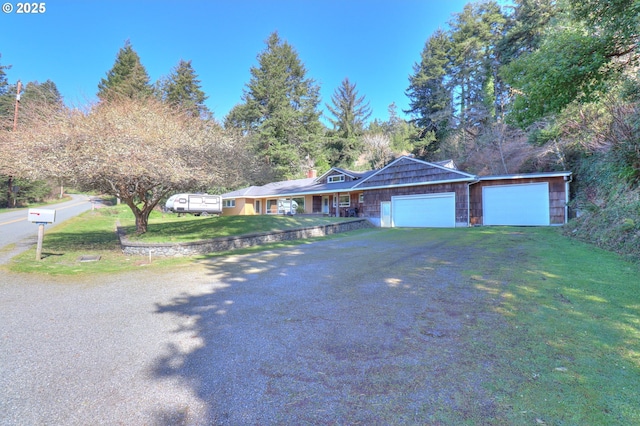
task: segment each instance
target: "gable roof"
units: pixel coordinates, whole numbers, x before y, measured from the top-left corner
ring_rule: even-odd
[[[437,163],[432,163],[407,156],[402,156],[370,175],[358,181],[354,184],[354,188],[365,189],[435,184],[439,183],[477,181],[477,176],[457,170],[453,161],[449,160]]]
[[[346,169],[336,167],[332,167],[331,169],[316,178],[317,181],[320,181],[329,176],[337,174],[342,174],[350,177],[355,180],[362,178],[369,175],[376,171],[373,170],[362,172],[351,171]]]
[[[227,193],[222,195],[223,199],[244,197],[249,198],[284,197],[342,192],[348,192],[353,190],[435,184],[442,183],[476,181],[476,176],[457,170],[455,163],[451,160],[432,163],[406,156],[402,156],[381,169],[362,172],[356,172],[334,167],[317,178],[311,178],[274,182],[261,186],[252,186]],[[322,183],[326,177],[337,173],[348,175],[353,179],[340,182]]]

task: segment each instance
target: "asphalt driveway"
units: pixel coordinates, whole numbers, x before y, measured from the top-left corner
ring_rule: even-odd
[[[496,359],[472,359],[471,344],[490,344],[490,330],[505,326],[497,314],[492,313],[490,295],[475,288],[461,270],[473,268],[474,248],[450,247],[446,241],[423,239],[421,231],[373,229],[327,240],[255,254],[222,257],[160,273],[142,269],[136,273],[88,278],[50,278],[5,274],[0,279],[0,425],[58,425],[113,424],[141,425],[208,424],[234,425],[257,424],[438,424],[438,419],[499,418],[495,401],[486,386],[495,370],[501,368]]]

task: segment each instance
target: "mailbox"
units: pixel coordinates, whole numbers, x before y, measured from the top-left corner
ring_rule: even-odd
[[[55,222],[55,216],[56,210],[52,209],[28,209],[28,221],[34,223],[51,223]]]

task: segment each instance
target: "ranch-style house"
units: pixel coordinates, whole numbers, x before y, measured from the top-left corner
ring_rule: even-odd
[[[452,161],[428,162],[404,155],[378,170],[355,172],[335,167],[318,177],[312,170],[307,178],[270,183],[263,186],[252,186],[223,194],[223,215],[294,214],[321,214],[335,216],[352,216],[366,218],[376,226],[389,227],[463,227],[483,225],[545,226],[565,224],[568,219],[569,186],[572,174],[566,171],[493,176],[477,176],[459,170]]]

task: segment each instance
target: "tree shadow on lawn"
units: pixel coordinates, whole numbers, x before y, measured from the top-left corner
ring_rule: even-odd
[[[156,313],[175,317],[175,332],[182,344],[166,347],[166,354],[155,361],[154,374],[158,379],[175,378],[189,385],[207,407],[204,422],[216,424],[425,424],[506,424],[497,395],[510,393],[525,376],[509,367],[509,361],[495,352],[495,336],[508,326],[501,315],[493,310],[495,301],[489,293],[476,289],[460,269],[477,254],[471,246],[465,252],[441,239],[428,239],[423,232],[373,230],[369,233],[316,242],[311,244],[247,255],[233,255],[204,261],[209,271],[207,288],[194,295],[187,294],[157,308]],[[156,424],[169,424],[176,419],[189,422],[182,408],[157,413]],[[496,375],[505,376],[499,390],[492,388]]]
[[[64,231],[56,232],[49,234],[45,234],[43,241],[43,250],[54,252],[77,251],[81,251],[89,249],[108,250],[119,249],[119,242],[117,237],[115,231],[104,231],[70,232]]]

